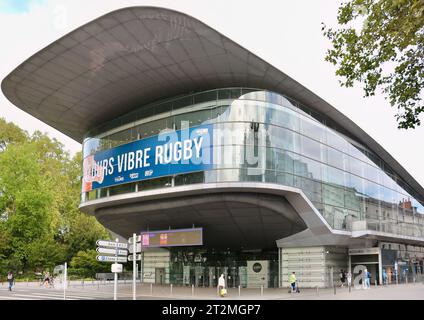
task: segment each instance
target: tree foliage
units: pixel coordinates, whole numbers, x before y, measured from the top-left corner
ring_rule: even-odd
[[[95,250],[87,250],[85,251],[79,251],[72,259],[70,265],[70,273],[83,277],[95,277],[95,273],[110,272],[110,264],[107,264],[97,261],[96,257],[97,253]]]
[[[0,118],[0,275],[10,270],[27,272],[51,269],[56,265],[72,259],[78,252],[95,248],[95,241],[100,238],[109,238],[107,231],[100,225],[94,217],[88,216],[78,210],[81,187],[81,153],[76,154],[73,158],[64,149],[62,144],[55,139],[51,139],[47,135],[37,131],[30,135],[20,129],[16,126]]]
[[[27,133],[14,124],[6,122],[3,118],[0,118],[0,152],[5,150],[7,146],[11,143],[18,143],[23,142],[28,138]]]
[[[378,88],[389,100],[391,105],[397,107],[397,119],[399,128],[414,128],[420,125],[420,115],[424,110],[423,98],[424,78],[424,0],[350,0],[340,6],[337,17],[340,28],[336,30],[323,26],[324,35],[331,41],[332,48],[327,51],[326,60],[337,66],[336,74],[341,77],[341,86],[351,87],[357,82],[362,83],[364,91],[366,97],[374,95]]]

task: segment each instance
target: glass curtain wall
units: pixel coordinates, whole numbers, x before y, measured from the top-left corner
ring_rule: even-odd
[[[420,237],[424,236],[424,206],[412,196],[417,194],[381,159],[365,147],[343,134],[343,130],[330,120],[301,104],[283,95],[257,89],[230,88],[209,91],[164,101],[145,106],[110,122],[88,133],[83,145],[84,158],[97,152],[136,140],[159,134],[163,130],[180,130],[184,120],[191,127],[206,124],[214,124],[214,151],[215,162],[213,170],[165,177],[92,191],[84,197],[85,201],[124,193],[198,183],[245,181],[272,183],[300,188],[334,229],[351,230],[353,221],[366,220],[368,229],[391,233]]]

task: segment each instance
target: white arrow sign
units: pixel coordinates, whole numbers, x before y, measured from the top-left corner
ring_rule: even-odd
[[[99,255],[95,257],[98,261],[105,262],[114,262],[116,261],[114,256],[99,256]],[[117,257],[117,262],[127,262],[127,257]]]
[[[116,247],[122,249],[126,249],[128,248],[128,244],[126,243],[117,243],[112,241],[102,240],[97,240],[96,243],[97,246],[101,247],[105,247],[116,248]]]
[[[136,236],[136,242],[141,242],[141,235],[137,235],[139,236]],[[128,241],[131,245],[133,242],[132,243],[133,237],[130,237],[128,240]]]
[[[139,252],[141,252],[141,243],[136,243],[136,250],[137,254]],[[130,245],[128,249],[130,253],[133,253],[133,245]]]
[[[128,254],[127,251],[128,250],[124,250],[118,249],[118,250],[110,248],[104,248],[101,247],[96,249],[96,251],[100,253],[111,254],[115,255],[117,253],[118,255],[125,256]]]
[[[141,254],[136,254],[136,261],[141,261]],[[133,261],[133,255],[129,255],[128,257],[128,261]]]

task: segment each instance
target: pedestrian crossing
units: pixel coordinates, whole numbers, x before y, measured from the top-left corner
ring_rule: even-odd
[[[63,291],[58,291],[54,290],[48,291],[49,290],[44,291],[27,289],[14,289],[12,292],[7,289],[0,288],[0,301],[7,300],[64,300],[64,296]],[[79,292],[70,291],[66,293],[66,300],[88,300],[109,299],[113,299],[113,293],[107,292],[102,292],[88,291],[84,292],[78,291]]]

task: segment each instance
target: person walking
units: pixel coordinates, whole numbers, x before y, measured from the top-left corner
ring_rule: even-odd
[[[368,279],[367,284],[369,290],[370,288],[370,284],[372,276],[371,272],[368,272]]]
[[[296,283],[297,279],[295,273],[296,272],[291,272],[293,273],[289,275],[289,283],[291,287],[291,291],[290,292],[292,293],[297,291],[296,288]]]
[[[366,287],[364,288],[369,289],[370,289],[370,284],[371,276],[372,276],[370,272],[366,269],[365,270],[365,281]]]
[[[347,273],[347,283],[348,287],[352,287],[351,286],[352,275],[350,271]]]
[[[218,280],[219,295],[222,297],[224,297],[226,295],[225,282],[224,274],[221,274],[220,278]]]
[[[343,287],[345,283],[346,279],[346,275],[344,270],[342,268],[340,271],[340,275],[341,287]]]
[[[45,274],[43,282],[44,287],[48,287],[50,284],[50,275],[48,271]]]
[[[383,285],[387,285],[387,282],[388,276],[386,272],[386,269],[383,269]]]
[[[367,282],[368,276],[368,272],[367,268],[365,268],[362,273],[362,285],[363,289],[367,289]]]
[[[14,277],[12,271],[9,271],[9,272],[7,276],[7,280],[9,284],[9,291],[12,291],[12,287],[14,282]]]

